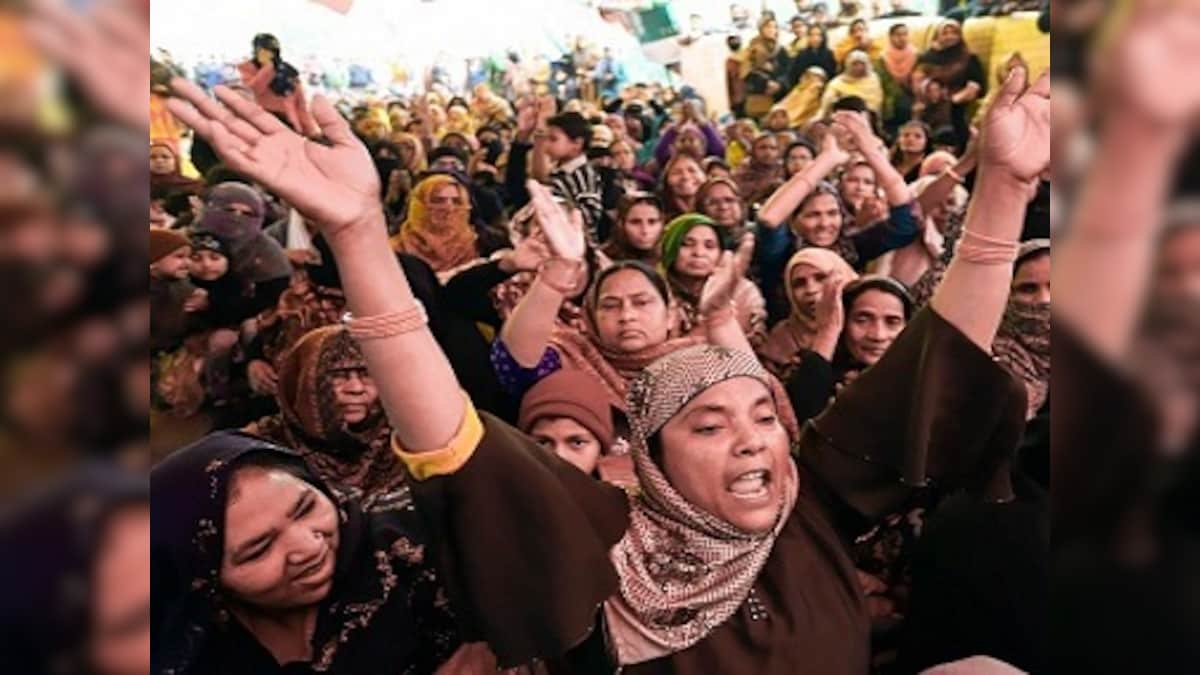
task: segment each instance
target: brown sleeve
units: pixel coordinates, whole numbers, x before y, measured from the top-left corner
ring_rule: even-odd
[[[480,411],[485,436],[468,461],[453,474],[414,482],[414,495],[436,542],[437,562],[456,612],[462,619],[467,638],[487,641],[503,667],[514,667],[533,660],[561,655],[584,640],[596,624],[598,606],[617,591],[617,578],[607,551],[622,537],[628,526],[628,503],[623,491],[599,482],[534,444],[531,439],[494,417]]]
[[[941,486],[983,491],[997,472],[1005,469],[1023,430],[1025,411],[1025,389],[987,354],[929,307],[920,311],[883,357],[840,394],[833,405],[806,426],[800,442],[799,459],[841,500],[867,518],[877,518],[900,506],[914,487],[930,481]]]

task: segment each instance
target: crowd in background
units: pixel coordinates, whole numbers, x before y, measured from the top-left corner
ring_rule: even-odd
[[[675,367],[684,382],[727,367],[694,350],[705,344],[746,349],[757,357],[738,367],[769,384],[792,442],[817,419],[836,418],[837,403],[861,379],[875,383],[842,412],[856,425],[885,413],[908,425],[954,413],[962,423],[924,429],[946,442],[999,446],[876,513],[850,478],[819,462],[811,470],[831,485],[834,515],[870,620],[870,668],[879,673],[915,671],[981,653],[1033,672],[1045,667],[1045,645],[1038,633],[1045,596],[1050,279],[1048,183],[1035,177],[1018,199],[1003,205],[1020,224],[1002,259],[1015,265],[1001,292],[1008,298],[990,354],[980,362],[928,318],[928,308],[961,248],[970,261],[988,260],[990,241],[963,231],[981,152],[977,125],[997,99],[955,18],[938,22],[930,48],[917,51],[903,23],[892,24],[882,45],[866,20],[852,19],[845,39],[828,45],[824,27],[795,17],[788,40],[774,16],[765,15],[745,47],[731,39],[726,83],[735,114],[719,125],[693,90],[623,83],[619,66],[598,65],[551,88],[525,92],[484,80],[459,96],[439,87],[407,97],[314,103],[279,37],[256,34],[233,82],[218,90],[225,107],[257,104],[267,116],[252,126],[291,132],[338,150],[342,141],[363,144],[375,175],[327,177],[376,185],[383,216],[388,244],[422,310],[368,330],[344,322],[362,275],[313,214],[243,170],[211,128],[151,143],[152,446],[163,462],[160,483],[178,497],[163,509],[169,555],[183,561],[194,542],[192,517],[210,518],[236,473],[210,470],[280,446],[293,454],[302,481],[349,490],[361,506],[407,534],[406,545],[449,546],[461,532],[428,533],[405,515],[416,464],[397,458],[398,418],[365,341],[425,322],[473,408],[528,434],[530,448],[631,495],[654,493],[658,472],[644,461],[643,415],[633,391],[644,369]],[[365,647],[310,655],[326,664],[397,657],[421,671],[454,655],[461,673],[469,660],[514,665],[545,654],[492,636],[483,650],[440,613],[461,611],[479,621],[496,621],[497,606],[477,606],[495,587],[451,578],[452,608],[431,604],[418,582],[429,564],[404,552],[390,563],[412,589],[407,616],[387,615],[374,630],[419,621],[419,643]],[[267,635],[243,617],[248,632],[214,625],[207,609],[194,609],[161,625],[167,645],[194,630],[208,641],[162,657],[182,670],[220,663],[223,672],[264,672],[270,657],[237,644]],[[934,336],[988,387],[984,411],[913,398],[960,386],[912,369],[920,341]],[[166,611],[189,596],[186,581],[215,573],[188,565],[163,573]],[[941,568],[965,545],[991,562],[952,582]],[[923,326],[884,376],[866,378],[915,322]],[[961,534],[985,521],[1012,538],[994,547]],[[339,593],[376,593],[371,575]],[[356,138],[331,137],[334,113]],[[576,664],[551,662],[550,672],[590,672]],[[180,94],[162,69],[158,95]],[[527,476],[530,490],[552,489],[536,471]],[[832,645],[857,645],[851,631],[840,631]],[[747,622],[772,611],[751,602]],[[256,135],[225,121],[226,134]],[[287,460],[259,458],[263,472]],[[842,607],[827,598],[831,626]],[[516,498],[499,509],[535,508]],[[968,426],[985,437],[962,442]],[[695,546],[735,546],[700,538]]]

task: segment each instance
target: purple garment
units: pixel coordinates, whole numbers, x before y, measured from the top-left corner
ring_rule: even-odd
[[[529,369],[517,362],[501,339],[495,339],[490,354],[490,359],[501,388],[511,395],[519,399],[539,381],[562,368],[561,356],[551,347],[547,347],[538,363]]]
[[[655,156],[660,167],[664,167],[670,157],[672,148],[678,132],[678,125],[673,125],[663,131],[655,148]],[[723,158],[726,150],[724,142],[714,127],[709,123],[697,125],[705,137],[707,146],[707,156]]]

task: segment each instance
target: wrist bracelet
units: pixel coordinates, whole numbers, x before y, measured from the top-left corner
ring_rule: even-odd
[[[538,279],[548,287],[568,298],[577,296],[583,289],[587,282],[586,267],[582,260],[571,260],[563,258],[550,258],[540,264],[538,270]],[[565,269],[562,265],[567,265],[570,269]]]
[[[1019,250],[1019,242],[987,236],[965,228],[955,250],[955,256],[961,256],[964,260],[978,264],[989,265],[997,265],[1010,264],[1016,260]]]
[[[355,317],[349,312],[343,315],[342,321],[351,337],[358,341],[388,338],[419,330],[427,325],[428,317],[423,304],[418,300],[414,300],[414,305],[404,310],[366,317]]]
[[[944,170],[944,174],[949,176],[953,179],[959,184],[963,184],[965,181],[964,177],[961,175],[952,167],[948,167]]]

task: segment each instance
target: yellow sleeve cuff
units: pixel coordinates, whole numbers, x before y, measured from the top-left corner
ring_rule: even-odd
[[[394,432],[391,439],[393,451],[406,466],[414,479],[421,481],[436,476],[450,475],[459,470],[471,457],[483,438],[483,426],[478,414],[469,397],[464,393],[464,418],[458,431],[445,447],[429,451],[411,452],[403,450]]]

